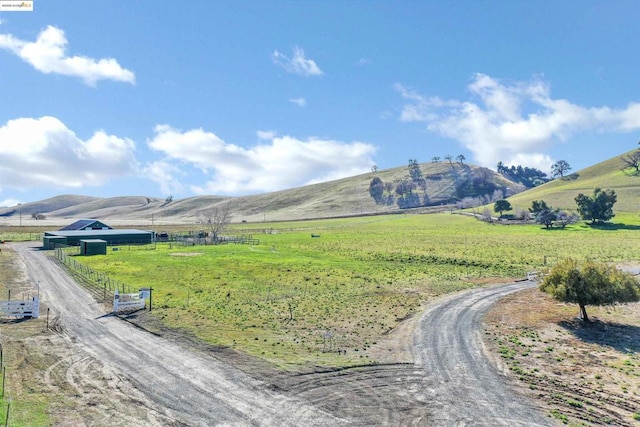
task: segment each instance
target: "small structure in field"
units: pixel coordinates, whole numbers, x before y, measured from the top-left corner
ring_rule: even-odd
[[[105,240],[97,239],[86,239],[80,241],[80,255],[107,255],[107,243]]]

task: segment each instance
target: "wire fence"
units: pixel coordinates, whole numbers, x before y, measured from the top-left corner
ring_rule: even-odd
[[[43,237],[43,233],[30,233],[8,232],[0,232],[0,242],[7,242],[12,241],[16,242],[33,241],[42,241]]]
[[[124,283],[116,280],[101,272],[96,271],[89,267],[77,261],[73,255],[79,254],[79,247],[59,247],[55,249],[55,257],[67,270],[76,281],[80,285],[89,291],[90,294],[99,302],[105,303],[112,300],[114,291],[117,290],[122,293],[134,293],[139,291]]]

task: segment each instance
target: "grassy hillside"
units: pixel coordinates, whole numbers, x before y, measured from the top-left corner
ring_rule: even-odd
[[[49,216],[62,217],[73,217],[100,218],[106,216],[113,216],[120,212],[127,214],[134,212],[157,208],[162,201],[162,199],[137,196],[127,196],[125,197],[101,198],[88,201],[84,203],[74,205],[47,213]]]
[[[100,199],[94,197],[78,195],[61,195],[40,201],[25,203],[21,205],[18,211],[18,207],[0,208],[0,216],[9,216],[18,215],[20,211],[23,216],[29,216],[33,213],[48,213],[69,207],[78,205]]]
[[[292,220],[395,212],[399,210],[396,203],[381,205],[375,203],[369,192],[369,186],[373,177],[378,177],[384,182],[393,184],[409,177],[407,166],[395,168],[367,173],[347,178],[264,194],[235,197],[213,196],[200,196],[169,202],[159,198],[135,197],[95,198],[79,196],[59,196],[57,204],[39,202],[37,211],[44,214],[49,218],[69,219],[76,218],[97,218],[107,220],[125,220],[145,222],[153,220],[166,221],[196,222],[200,211],[229,203],[233,222],[247,221],[252,222]],[[421,163],[421,169],[426,181],[427,198],[430,205],[444,204],[466,196],[476,196],[485,186],[516,189],[518,185],[487,169],[471,165],[442,163]],[[419,189],[421,201],[425,195]]]
[[[533,200],[544,200],[550,205],[572,211],[576,210],[576,204],[574,198],[580,193],[592,195],[594,188],[599,187],[603,189],[612,188],[618,196],[618,201],[614,207],[615,213],[640,214],[640,176],[632,174],[631,170],[622,171],[623,165],[621,158],[623,154],[582,170],[562,179],[557,179],[535,188],[509,198],[512,206],[521,208],[530,207]]]

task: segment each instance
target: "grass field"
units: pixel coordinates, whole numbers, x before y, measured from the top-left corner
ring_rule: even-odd
[[[607,261],[633,260],[639,257],[640,238],[634,225],[593,229],[579,223],[562,230],[543,230],[539,226],[491,225],[460,215],[438,214],[409,216],[395,215],[381,217],[270,224],[266,228],[276,233],[259,235],[260,246],[237,245],[173,247],[159,245],[156,251],[111,252],[107,255],[78,258],[85,264],[133,287],[153,287],[153,313],[165,324],[214,344],[229,346],[291,369],[301,365],[338,366],[374,362],[366,350],[382,339],[403,320],[418,312],[424,302],[435,296],[468,288],[500,278],[521,278],[529,271],[569,256]]]

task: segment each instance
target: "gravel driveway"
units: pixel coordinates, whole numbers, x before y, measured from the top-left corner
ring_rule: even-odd
[[[414,338],[415,364],[399,364],[368,366],[298,375],[284,373],[267,377],[249,376],[233,366],[208,355],[139,329],[115,317],[105,314],[102,308],[59,267],[32,243],[11,245],[22,257],[31,280],[40,284],[41,297],[60,319],[64,333],[86,352],[102,362],[107,363],[144,396],[149,410],[161,414],[165,424],[197,426],[225,425],[310,426],[364,425],[493,426],[550,426],[554,424],[507,381],[484,355],[481,334],[481,319],[490,306],[502,296],[534,285],[532,281],[481,289],[445,298],[433,303],[422,316]]]
[[[553,426],[553,422],[517,391],[486,357],[483,350],[481,321],[484,315],[494,302],[505,295],[535,286],[534,282],[529,281],[494,287],[479,289],[446,298],[431,305],[423,315],[415,336],[416,362],[424,371],[426,378],[426,401],[431,413],[433,425],[446,426]]]
[[[166,410],[167,414],[178,422],[193,426],[230,425],[318,426],[334,426],[342,424],[341,420],[298,399],[269,391],[263,383],[213,358],[187,350],[175,343],[138,329],[120,319],[104,314],[95,301],[41,251],[31,245],[11,245],[23,258],[32,281],[40,284],[41,297],[61,319],[64,331],[93,356],[109,363],[155,404]]]

